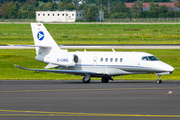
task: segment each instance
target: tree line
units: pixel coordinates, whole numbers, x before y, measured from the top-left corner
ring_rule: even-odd
[[[84,10],[85,14],[85,19],[95,20],[100,10],[104,11],[104,17],[107,18],[175,18],[180,17],[180,11],[176,11],[171,7],[163,5],[155,4],[153,3],[156,2],[172,2],[169,0],[141,0],[141,2],[136,0],[84,0],[85,3],[80,5],[77,3],[81,0],[0,0],[0,18],[9,19],[18,19],[35,18],[35,12],[38,11],[62,11],[66,10],[70,11],[75,10]],[[148,11],[144,11],[143,8],[143,2],[148,2],[150,3],[150,7]],[[132,2],[134,3],[131,8],[128,8],[125,4],[125,2]],[[180,7],[180,0],[178,0],[175,4],[176,7]]]

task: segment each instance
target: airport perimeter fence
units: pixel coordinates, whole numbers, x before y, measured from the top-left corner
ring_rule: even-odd
[[[180,22],[180,18],[119,18],[113,19],[109,18],[105,18],[103,22]],[[0,19],[0,22],[36,22],[36,19]]]
[[[0,22],[36,22],[36,19],[0,19]]]
[[[105,22],[180,22],[180,18],[119,18],[113,19],[109,18],[105,18],[104,21]]]

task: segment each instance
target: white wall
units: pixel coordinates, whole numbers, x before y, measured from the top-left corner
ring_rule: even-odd
[[[36,11],[36,21],[49,22],[75,22],[75,20],[79,19],[83,19],[84,17],[84,12],[82,11]]]

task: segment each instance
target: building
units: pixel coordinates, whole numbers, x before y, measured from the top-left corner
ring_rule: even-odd
[[[36,11],[36,21],[41,22],[75,22],[76,20],[80,20],[84,19],[84,11]],[[104,21],[104,13],[103,11],[99,11],[98,18],[97,16],[97,21],[102,21],[100,22]]]
[[[43,22],[75,22],[77,20],[84,19],[84,12],[82,11],[36,11],[36,21]]]

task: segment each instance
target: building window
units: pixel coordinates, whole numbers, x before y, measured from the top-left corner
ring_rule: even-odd
[[[45,14],[42,15],[45,16]]]
[[[61,15],[64,16],[64,14]]]
[[[71,15],[74,16],[74,14]]]
[[[40,14],[37,15],[40,16]]]

